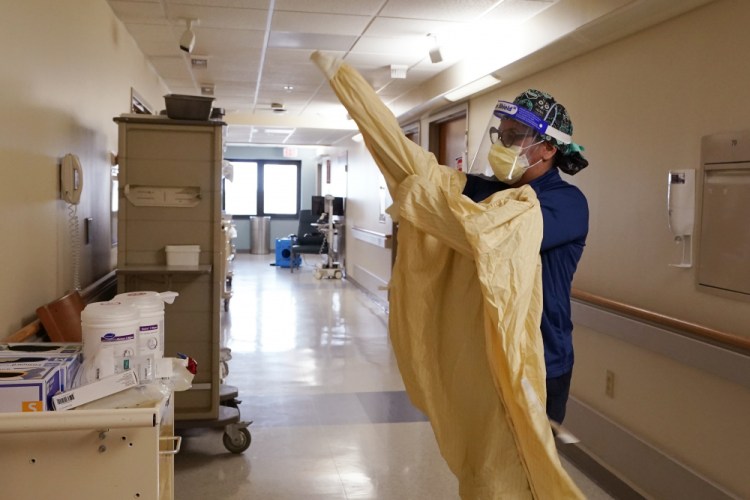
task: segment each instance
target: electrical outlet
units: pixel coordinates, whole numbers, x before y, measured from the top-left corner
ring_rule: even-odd
[[[605,394],[610,398],[614,398],[614,394],[615,376],[614,372],[610,370],[606,370]]]

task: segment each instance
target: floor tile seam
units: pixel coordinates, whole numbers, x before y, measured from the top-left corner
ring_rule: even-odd
[[[327,444],[330,458],[336,470],[341,487],[344,494],[344,498],[347,500],[349,499],[349,497],[344,479],[341,472],[338,461],[336,459],[336,455],[333,450],[330,444],[333,441],[328,439]]]

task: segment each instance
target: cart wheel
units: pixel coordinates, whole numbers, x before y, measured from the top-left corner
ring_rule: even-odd
[[[238,436],[236,441],[233,440],[229,434],[225,432],[223,435],[223,443],[226,449],[231,452],[237,454],[244,452],[251,445],[251,434],[247,428],[238,429]]]
[[[336,279],[341,279],[342,277],[342,272],[337,270],[336,272],[335,270],[334,277]]]
[[[317,270],[314,273],[314,278],[320,280],[322,278],[322,274],[321,271]]]

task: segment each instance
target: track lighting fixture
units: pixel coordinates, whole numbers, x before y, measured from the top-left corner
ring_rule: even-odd
[[[192,29],[193,22],[198,25],[197,20],[191,19],[187,19],[187,29],[182,35],[179,42],[179,48],[183,51],[187,53],[191,53],[194,47],[195,43],[195,35]]]
[[[431,38],[431,44],[429,52],[430,59],[432,63],[439,63],[443,61],[443,59],[436,35],[432,34],[426,35]]]

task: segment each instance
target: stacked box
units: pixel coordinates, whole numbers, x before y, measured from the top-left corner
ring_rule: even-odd
[[[51,363],[47,360],[34,362],[8,363],[0,367],[0,412],[29,412],[44,411],[52,408],[52,396],[61,390],[62,373],[64,369],[62,363]]]
[[[67,390],[71,388],[76,375],[82,363],[83,351],[82,343],[59,343],[38,342],[34,343],[20,343],[0,344],[0,360],[11,358],[44,358],[53,359],[63,364],[62,381],[62,385],[61,390]]]
[[[82,352],[82,343],[63,343],[41,342],[35,342],[33,343],[12,343],[0,344],[0,355],[32,355],[42,357],[48,357],[51,355],[80,355]]]

